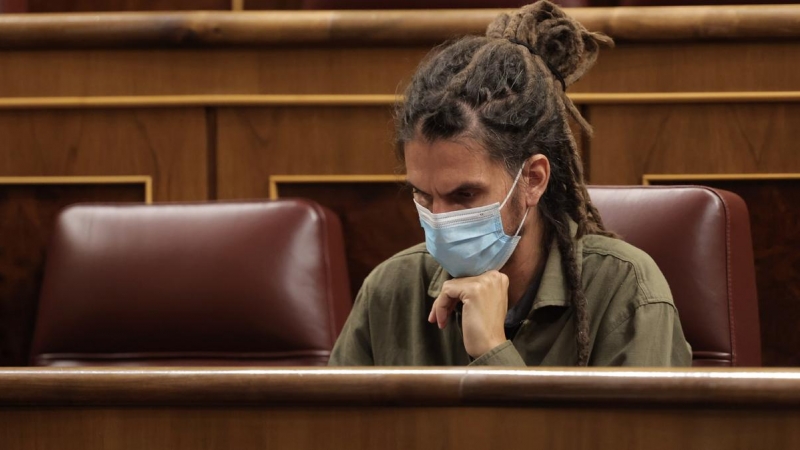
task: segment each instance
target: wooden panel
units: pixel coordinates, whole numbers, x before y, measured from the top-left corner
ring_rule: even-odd
[[[402,91],[403,80],[408,80],[422,57],[429,51],[430,46],[377,48],[345,46],[333,48],[288,48],[204,50],[86,50],[0,51],[0,97],[132,95],[239,94],[394,94]]]
[[[590,105],[589,110],[595,133],[590,152],[591,180],[593,184],[640,184],[643,174],[674,173],[686,174],[710,173],[800,172],[800,158],[797,153],[796,134],[800,126],[800,104],[709,104],[701,105]]]
[[[341,219],[345,241],[348,269],[351,282],[351,292],[355,296],[367,275],[379,264],[397,252],[424,241],[424,234],[409,190],[400,182],[346,182],[277,182],[277,197],[299,197],[313,200],[333,210]]]
[[[641,43],[621,44],[613,49],[603,49],[594,68],[579,82],[570,88],[571,92],[683,92],[724,91],[771,91],[798,90],[800,83],[794,73],[800,72],[800,46],[794,41],[785,40],[768,42],[761,41],[749,42],[710,43],[706,42],[649,44]]]
[[[796,269],[800,264],[800,209],[796,206],[800,193],[800,177],[793,179],[703,179],[670,181],[666,180],[651,181],[651,184],[699,184],[735,192],[743,198],[748,206],[750,214],[759,301],[763,365],[768,366],[800,366],[800,335],[797,331],[800,327],[800,274]]]
[[[102,450],[162,448],[175,450],[205,448],[234,448],[242,450],[273,448],[310,449],[392,449],[431,448],[464,450],[494,448],[524,448],[528,446],[558,450],[641,448],[650,449],[706,450],[710,448],[763,449],[790,449],[800,447],[800,414],[796,411],[766,410],[762,411],[618,409],[578,408],[330,408],[184,408],[155,408],[49,409],[40,407],[21,410],[0,409],[0,437],[6,450]]]
[[[30,346],[43,269],[45,249],[50,238],[57,214],[65,206],[78,202],[143,202],[146,198],[146,187],[144,183],[117,184],[104,183],[72,184],[7,184],[0,182],[0,366],[17,365],[27,365]]]
[[[27,0],[27,11],[39,13],[48,12],[82,12],[105,11],[162,11],[185,10],[231,10],[231,0]]]
[[[794,371],[688,370],[642,370],[463,368],[445,369],[246,369],[150,369],[124,370],[100,368],[89,371],[78,369],[15,369],[0,371],[0,440],[6,449],[48,449],[69,450],[162,448],[179,449],[214,448],[258,449],[271,448],[312,449],[410,448],[475,449],[495,448],[610,449],[792,449],[800,446],[800,380]]]
[[[269,175],[282,174],[392,174],[397,167],[391,140],[392,130],[391,108],[384,106],[334,107],[317,107],[267,108],[221,108],[218,113],[218,195],[220,199],[245,198],[267,198],[269,191]]]
[[[208,50],[116,50],[0,51],[0,96],[174,95],[185,94],[393,94],[400,93],[430,46],[377,48],[347,46],[332,48],[284,48]],[[570,88],[570,92],[684,92],[791,91],[800,88],[793,74],[800,70],[800,47],[793,42],[753,42],[744,43],[629,45],[603,51],[596,67],[582,80]],[[58,66],[58,71],[51,70],[54,64]]]
[[[154,197],[155,201],[204,200],[207,195],[208,160],[206,153],[205,112],[200,108],[187,109],[88,110],[28,111],[0,111],[0,176],[49,176],[124,175],[151,175],[154,181]]]

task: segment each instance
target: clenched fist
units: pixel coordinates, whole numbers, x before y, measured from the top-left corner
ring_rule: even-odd
[[[506,341],[504,326],[508,305],[508,291],[509,281],[507,276],[497,271],[490,271],[478,276],[454,279],[444,282],[441,293],[434,302],[428,318],[429,322],[438,324],[440,329],[446,325],[448,318],[459,302],[463,303],[462,316],[463,337],[467,353],[475,359]]]

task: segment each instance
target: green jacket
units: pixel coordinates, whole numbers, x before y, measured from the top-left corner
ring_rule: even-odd
[[[420,244],[397,254],[378,266],[367,278],[357,296],[353,309],[333,350],[329,364],[341,366],[443,366],[466,365],[521,366],[572,366],[577,364],[575,314],[566,295],[560,262],[561,256],[555,244],[550,248],[541,280],[529,314],[513,338],[474,360],[465,351],[460,326],[456,320],[449,320],[443,331],[427,320],[432,304],[449,276]],[[621,240],[589,234],[576,241],[575,247],[583,289],[587,297],[590,320],[591,366],[691,366],[691,350],[685,339],[667,282],[653,260],[645,253]]]

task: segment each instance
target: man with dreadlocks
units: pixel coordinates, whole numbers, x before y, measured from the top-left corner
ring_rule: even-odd
[[[600,44],[613,44],[609,37],[589,31],[550,2],[542,1],[496,18],[483,37],[466,37],[438,48],[420,65],[397,112],[398,157],[404,164],[427,242],[399,253],[377,267],[365,281],[331,357],[331,365],[570,365],[689,366],[692,360],[667,283],[652,258],[606,231],[584,185],[581,159],[568,124],[571,116],[589,133],[589,126],[564,92],[596,62]]]

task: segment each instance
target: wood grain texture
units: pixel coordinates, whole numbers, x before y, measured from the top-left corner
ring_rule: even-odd
[[[392,130],[391,108],[383,106],[369,107],[303,107],[281,108],[221,108],[218,113],[218,195],[220,199],[253,198],[265,198],[269,195],[269,175],[314,174],[391,174],[397,169],[391,140]]]
[[[661,180],[651,184],[698,184],[731,191],[742,197],[748,206],[750,215],[759,302],[759,312],[761,328],[762,358],[764,366],[800,366],[800,336],[797,332],[800,327],[800,275],[796,269],[800,266],[800,210],[797,206],[797,200],[800,196],[800,179],[734,180],[708,179],[698,178],[694,180],[669,181]]]
[[[640,184],[644,173],[673,173],[686,174],[800,172],[800,163],[795,142],[796,131],[800,125],[800,104],[748,104],[744,105],[659,105],[589,106],[590,115],[595,131],[590,154],[591,178],[592,184]]]
[[[373,43],[392,44],[411,42],[430,44],[441,42],[458,35],[483,34],[486,27],[503,10],[489,9],[438,10],[435,15],[425,10],[387,11],[377,13],[370,11],[327,11],[209,12],[74,14],[67,20],[57,14],[23,15],[6,15],[0,19],[0,45],[6,48],[79,47],[92,46],[121,47],[148,45],[181,46],[259,45],[281,43],[355,43],[368,41]],[[621,41],[677,41],[794,38],[800,36],[800,5],[673,7],[668,9],[640,7],[628,8],[588,8],[566,9],[570,14],[592,31],[601,31]],[[103,20],[115,22],[116,27],[106,27]]]
[[[88,12],[111,11],[167,11],[190,10],[231,10],[231,0],[27,0],[27,12],[41,13],[64,12]]]
[[[337,183],[277,183],[278,194],[280,198],[294,197],[307,198],[329,208],[338,215],[342,223],[351,289],[351,293],[355,296],[367,275],[379,264],[398,252],[419,243],[424,242],[424,233],[420,225],[419,218],[409,190],[400,182],[365,183],[339,182]]]
[[[400,95],[420,60],[428,53],[430,46],[373,47],[365,43],[353,46],[295,48],[276,46],[257,49],[175,50],[84,50],[0,51],[0,97],[56,97],[178,95],[351,94]],[[573,94],[592,93],[771,92],[800,90],[794,73],[800,72],[800,46],[791,40],[761,42],[656,44],[619,45],[614,50],[603,50],[596,67],[570,89]]]
[[[98,183],[90,184],[0,184],[0,366],[27,365],[44,264],[45,250],[53,229],[57,214],[67,205],[79,202],[143,202],[146,197],[145,185],[141,183],[121,184]]]
[[[800,446],[800,414],[795,410],[754,411],[750,410],[621,408],[497,408],[409,407],[365,408],[343,407],[332,408],[306,407],[282,408],[108,408],[32,408],[0,411],[0,437],[6,450],[114,450],[150,448],[186,449],[209,448],[234,448],[242,450],[273,448],[309,449],[391,449],[430,448],[467,450],[493,448],[523,448],[531,446],[556,450],[612,449],[625,448],[704,450],[711,448],[762,449],[792,449]]]
[[[206,199],[205,115],[201,108],[176,110],[158,109],[120,110],[0,111],[0,176],[151,175],[154,181],[154,197],[156,201]]]
[[[784,369],[572,368],[510,368],[496,367],[424,368],[217,368],[201,367],[190,369],[169,367],[153,368],[85,368],[16,368],[0,369],[0,406],[5,407],[37,405],[46,406],[227,406],[244,405],[267,406],[308,405],[368,406],[482,406],[533,407],[551,405],[631,405],[689,407],[705,406],[750,407],[778,407],[800,410],[800,371]]]
[[[0,97],[13,97],[135,95],[288,94],[402,94],[402,88],[423,56],[430,50],[430,46],[417,46],[375,48],[368,45],[323,48],[317,47],[296,48],[283,46],[259,49],[194,50],[190,49],[165,50],[161,49],[89,50],[0,51]]]
[[[697,41],[680,43],[621,43],[613,49],[603,49],[594,68],[580,81],[570,88],[570,93],[591,92],[605,93],[648,92],[713,92],[798,90],[798,80],[793,74],[800,70],[800,47],[794,39],[770,41],[714,42]]]

